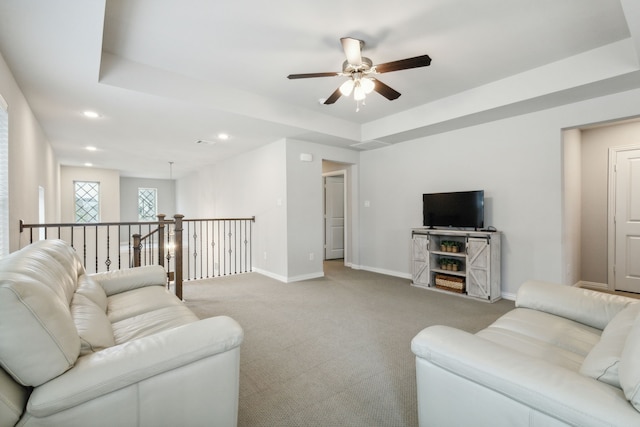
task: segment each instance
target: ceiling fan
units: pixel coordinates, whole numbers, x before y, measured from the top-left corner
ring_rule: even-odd
[[[425,55],[374,65],[370,59],[361,55],[364,41],[348,37],[340,38],[346,58],[341,72],[329,72],[298,74],[291,74],[286,77],[290,79],[342,76],[350,77],[325,100],[323,104],[333,104],[342,96],[348,96],[352,93],[358,104],[365,99],[367,94],[375,91],[389,100],[396,100],[401,94],[376,78],[372,75],[401,70],[429,66],[431,62],[431,57]]]

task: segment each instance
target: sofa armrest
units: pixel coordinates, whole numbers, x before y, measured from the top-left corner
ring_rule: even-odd
[[[64,374],[34,389],[28,403],[28,411],[36,417],[44,417],[75,406],[163,373],[233,349],[239,346],[243,339],[243,330],[236,321],[227,316],[220,316],[205,319],[119,345],[79,358],[75,366]]]
[[[163,266],[156,265],[145,266],[126,269],[108,271],[89,275],[92,278],[98,282],[104,289],[107,296],[147,286],[156,285],[166,285],[167,281],[167,276]]]
[[[412,340],[411,347],[415,355],[440,368],[469,381],[571,425],[589,426],[594,425],[637,425],[640,418],[638,412],[629,404],[621,390],[567,369],[499,345],[467,332],[445,326],[432,326],[422,331]],[[437,384],[426,384],[426,387],[437,387]],[[418,382],[422,381],[418,372]]]
[[[528,308],[562,317],[602,330],[616,314],[629,304],[638,300],[621,296],[579,288],[532,280],[523,283],[518,291],[516,299],[516,307]]]

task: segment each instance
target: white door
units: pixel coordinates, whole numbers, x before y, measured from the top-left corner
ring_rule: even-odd
[[[325,179],[325,259],[337,259],[344,258],[344,227],[345,223],[344,184],[344,176],[327,176]]]
[[[616,155],[615,212],[615,241],[614,264],[614,288],[619,291],[640,293],[640,149],[620,150]]]

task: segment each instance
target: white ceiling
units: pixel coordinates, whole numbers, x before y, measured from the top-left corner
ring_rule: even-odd
[[[238,0],[232,1],[189,0],[1,0],[0,5],[0,51],[63,165],[81,165],[90,161],[94,166],[120,170],[123,176],[169,178],[169,162],[173,162],[173,177],[285,137],[355,149],[370,149],[442,131],[640,86],[640,8],[638,0],[442,0],[362,1]],[[382,74],[379,79],[403,94],[392,102],[373,92],[364,105],[357,113],[355,100],[343,97],[332,105],[319,104],[338,87],[345,77],[287,80],[287,74],[340,71],[344,56],[339,39],[345,35],[365,40],[364,54],[376,64],[426,54],[434,60],[429,67]],[[90,120],[82,116],[84,109],[100,112],[101,118]],[[220,131],[232,135],[228,141],[217,141]],[[85,151],[86,145],[97,146],[98,152]],[[215,144],[195,144],[198,139]]]

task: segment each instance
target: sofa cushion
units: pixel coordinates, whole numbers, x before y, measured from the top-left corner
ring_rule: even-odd
[[[20,273],[30,277],[49,287],[59,298],[65,300],[68,306],[76,289],[78,276],[84,273],[84,269],[74,249],[62,240],[40,240],[0,260],[0,271]]]
[[[598,329],[603,330],[612,319],[632,301],[630,298],[579,288],[531,280],[526,282],[519,288],[516,300],[516,306],[545,312],[573,320]]]
[[[82,294],[76,293],[72,301],[71,312],[81,343],[80,356],[93,352],[101,350],[115,345],[112,326],[106,315],[105,311],[89,298]]]
[[[528,355],[549,361],[555,365],[562,366],[575,372],[579,370],[585,357],[598,341],[600,337],[600,331],[584,324],[543,312],[522,308],[517,308],[502,316],[487,328],[477,333],[480,337]]]
[[[61,374],[74,365],[79,354],[80,340],[67,303],[47,285],[24,274],[5,272],[0,272],[0,364],[21,385],[37,386]],[[55,282],[55,276],[48,279]]]
[[[184,325],[198,321],[199,319],[190,309],[183,305],[171,305],[134,316],[112,324],[114,337],[116,344],[120,344],[168,330]]]
[[[637,362],[640,360],[640,316],[637,316],[627,338],[621,357],[619,369],[620,383],[624,392],[626,397],[639,412],[640,410],[640,363]]]
[[[15,382],[4,370],[0,369],[0,426],[14,426],[19,420],[23,412],[28,400],[30,392],[29,387],[24,387]]]
[[[624,347],[630,331],[633,326],[635,320],[640,312],[640,303],[638,304],[632,304],[628,306],[615,316],[602,332],[601,339],[594,347],[585,359],[580,370],[581,373],[616,387],[621,388],[619,376],[619,365]]]
[[[78,282],[78,286],[76,290],[76,294],[81,294],[85,296],[98,305],[105,314],[107,310],[107,297],[105,292],[101,285],[94,279],[90,276],[84,274],[79,277]]]
[[[142,287],[158,285],[164,286],[167,282],[167,274],[164,268],[158,265],[149,265],[139,267],[124,269],[92,274],[91,277],[97,281],[104,289],[108,297],[117,294],[137,289]]]
[[[130,290],[126,292],[114,294],[108,297],[108,306],[107,315],[112,324],[131,317],[169,306],[182,306],[184,305],[176,296],[172,294],[163,286],[156,285],[154,286],[148,286]]]

